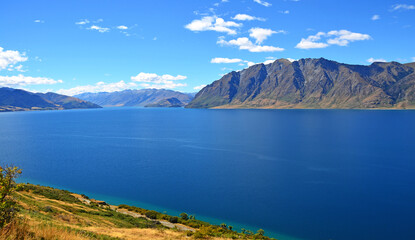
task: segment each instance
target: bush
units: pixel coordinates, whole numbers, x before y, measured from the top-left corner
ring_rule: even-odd
[[[158,213],[158,212],[151,210],[149,212],[148,210],[145,214],[145,216],[146,216],[151,219],[157,219]]]
[[[12,197],[12,193],[16,190],[15,178],[21,174],[21,170],[16,167],[0,167],[0,228],[4,227],[4,226],[12,221],[16,216],[16,203]]]
[[[183,213],[180,214],[180,217],[184,220],[188,220],[189,218],[187,214],[183,212]]]
[[[170,216],[168,220],[169,222],[174,223],[178,223],[178,217],[174,216]]]

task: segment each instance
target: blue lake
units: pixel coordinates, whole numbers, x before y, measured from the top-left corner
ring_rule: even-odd
[[[204,220],[219,224],[223,222],[238,228],[244,227],[255,231],[259,228],[265,229],[266,233],[281,240],[292,239],[323,240],[415,239],[415,111],[309,110],[210,110],[188,109],[106,108],[105,109],[0,113],[0,163],[12,163],[24,169],[20,180],[63,188],[85,194],[115,204],[125,203],[175,214],[186,212]]]

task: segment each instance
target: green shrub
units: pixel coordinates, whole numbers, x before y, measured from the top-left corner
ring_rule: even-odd
[[[146,212],[145,211],[145,216],[146,216],[151,219],[157,219],[157,217],[159,213],[155,211],[151,210],[150,210]]]
[[[16,217],[17,209],[17,204],[11,195],[16,189],[15,178],[21,174],[21,170],[16,167],[0,167],[0,228],[11,222]]]
[[[178,217],[174,216],[170,216],[168,220],[169,222],[174,223],[178,223]]]
[[[188,214],[187,214],[183,212],[183,213],[180,214],[181,219],[186,220],[188,220],[189,219]]]

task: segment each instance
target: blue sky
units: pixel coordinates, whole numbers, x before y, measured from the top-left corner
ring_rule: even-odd
[[[85,92],[114,91],[132,88],[166,88],[187,92],[195,92],[202,86],[220,78],[224,74],[233,70],[239,70],[256,63],[267,62],[280,58],[296,59],[322,57],[350,64],[369,64],[374,61],[396,61],[404,63],[415,61],[415,0],[348,1],[318,0],[239,0],[131,1],[75,1],[30,1],[2,1],[0,9],[0,85],[37,91],[53,91],[70,95]]]

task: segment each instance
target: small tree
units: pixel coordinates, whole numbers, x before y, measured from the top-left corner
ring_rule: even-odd
[[[180,217],[184,220],[188,220],[189,219],[188,214],[187,214],[183,212],[183,213],[180,214]]]
[[[21,170],[16,167],[0,167],[0,228],[4,227],[7,223],[11,222],[16,215],[16,203],[13,199],[11,195],[15,191],[16,187],[15,178],[21,174]]]
[[[168,222],[174,223],[178,223],[178,217],[174,216],[170,216],[168,220],[170,221]]]
[[[265,232],[263,229],[259,229],[257,232],[258,235],[260,236],[264,236]]]

